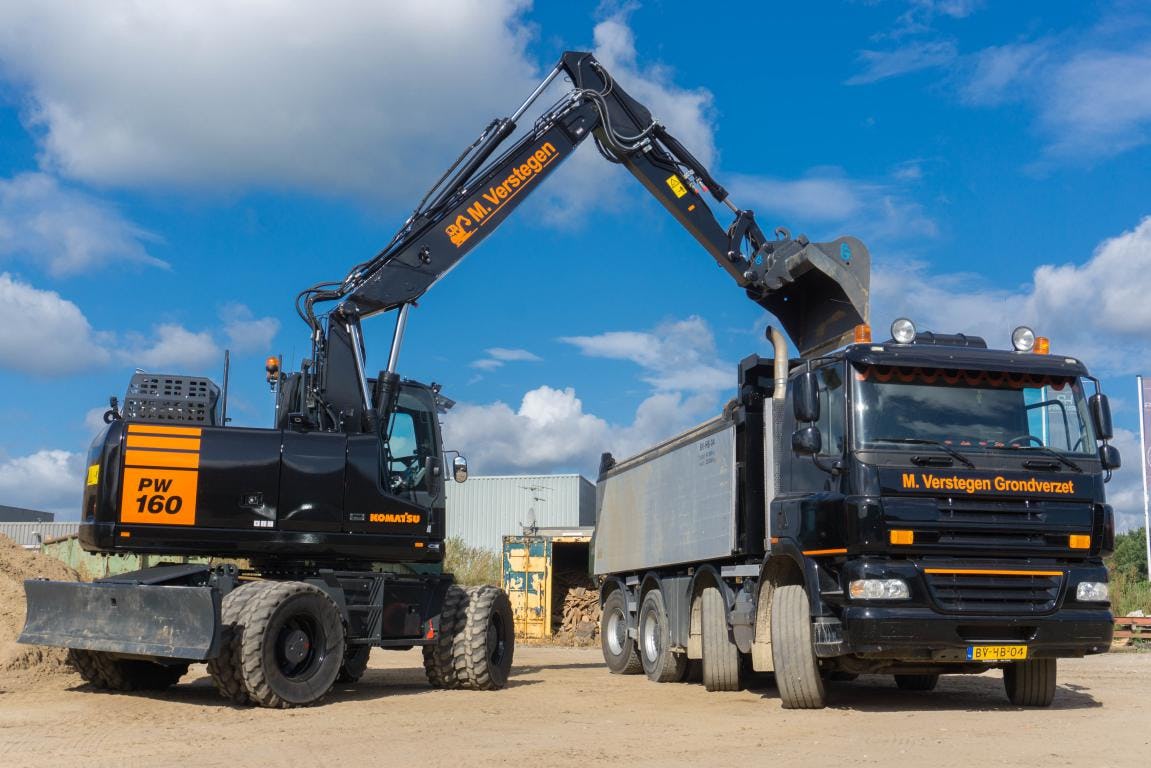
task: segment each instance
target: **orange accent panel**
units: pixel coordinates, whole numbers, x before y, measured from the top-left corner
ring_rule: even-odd
[[[197,493],[198,472],[178,469],[151,469],[128,467],[124,472],[120,517],[122,523],[190,526],[195,524]]]
[[[1028,576],[1060,576],[1065,575],[1063,571],[1018,570],[976,569],[951,569],[927,568],[924,573],[935,574],[982,575],[1005,575]]]
[[[172,436],[174,437],[129,434],[126,440],[127,448],[151,448],[170,449],[199,452],[201,446],[201,440],[197,437]]]
[[[202,433],[202,428],[198,427],[187,427],[147,424],[128,424],[128,432],[131,433],[169,435],[178,435],[199,437]]]
[[[126,450],[125,466],[171,467],[176,468],[198,469],[200,456],[198,452],[170,452],[143,450]]]
[[[842,554],[847,554],[847,548],[834,548],[833,549],[811,550],[803,551],[803,554],[808,556]]]

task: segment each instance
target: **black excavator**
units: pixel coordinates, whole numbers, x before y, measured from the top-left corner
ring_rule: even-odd
[[[781,230],[766,238],[750,210],[735,206],[724,187],[588,53],[568,52],[513,116],[493,121],[444,173],[381,252],[351,269],[342,281],[318,284],[300,293],[296,306],[311,332],[311,353],[297,372],[285,373],[269,358],[268,376],[278,392],[275,423],[270,429],[226,426],[226,394],[207,378],[137,373],[121,406],[113,400],[106,427],[89,448],[79,538],[87,551],[229,558],[230,564],[166,564],[89,583],[26,581],[28,615],[20,642],[69,648],[72,663],[92,686],[111,690],[162,689],[176,683],[191,662],[206,661],[219,692],[235,702],[280,708],[310,704],[323,697],[336,680],[353,681],[363,674],[370,648],[406,649],[422,645],[427,678],[435,687],[493,689],[506,683],[514,647],[513,611],[505,592],[493,586],[463,589],[443,572],[446,475],[465,481],[467,461],[458,454],[448,463],[437,417],[453,404],[436,386],[403,379],[396,370],[405,327],[414,302],[492,232],[589,136],[604,159],[630,170],[753,300],[775,315],[804,356],[837,347],[867,315],[870,254],[854,237],[817,245]],[[362,320],[388,312],[395,317],[387,368],[373,377],[366,372]],[[536,105],[550,84],[563,75],[573,87],[542,111]],[[727,227],[718,221],[704,194],[734,216]],[[513,142],[519,121],[534,108],[539,117]]]

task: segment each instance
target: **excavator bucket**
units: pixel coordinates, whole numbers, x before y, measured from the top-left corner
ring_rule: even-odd
[[[27,614],[24,630],[17,640],[21,643],[188,660],[205,660],[217,655],[219,644],[217,622],[219,611],[219,593],[209,587],[155,586],[126,583],[78,583],[28,579],[25,583]]]
[[[757,286],[747,290],[749,296],[778,318],[784,329],[804,358],[814,357],[852,341],[855,326],[869,321],[870,255],[864,244],[854,237],[843,237],[828,243],[811,243],[802,238],[774,243],[763,276]]]

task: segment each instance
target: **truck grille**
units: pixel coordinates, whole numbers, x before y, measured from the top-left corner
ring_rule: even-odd
[[[1061,556],[1086,554],[1070,550],[1069,535],[1092,533],[1093,511],[1090,503],[1041,500],[967,499],[930,499],[884,498],[884,515],[890,528],[902,528],[915,530],[915,548],[920,552],[967,554],[982,552],[995,555],[1014,554]]]
[[[1039,574],[1035,575],[1005,574],[962,570],[936,572],[926,569],[925,577],[933,599],[940,611],[956,613],[1000,614],[1041,614],[1051,612],[1056,607],[1063,579],[1062,575]]]

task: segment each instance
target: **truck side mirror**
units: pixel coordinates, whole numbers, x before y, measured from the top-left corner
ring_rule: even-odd
[[[1098,393],[1089,397],[1089,409],[1091,413],[1098,439],[1107,440],[1112,439],[1113,433],[1112,418],[1108,399],[1106,395]]]
[[[792,436],[792,449],[797,455],[813,456],[819,453],[822,448],[822,439],[820,429],[816,426],[812,425],[796,430]]]
[[[466,481],[468,477],[468,465],[465,457],[457,455],[453,461],[453,478],[458,483],[462,483]]]
[[[800,374],[796,379],[793,386],[793,407],[796,420],[800,422],[813,422],[818,421],[820,413],[820,406],[818,396],[818,385],[815,372],[808,370]]]
[[[1103,469],[1109,471],[1121,468],[1121,458],[1120,453],[1115,446],[1108,444],[1104,444],[1099,449],[1099,457]]]

